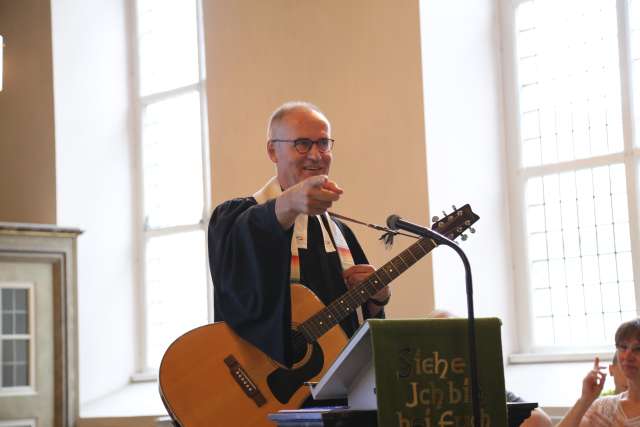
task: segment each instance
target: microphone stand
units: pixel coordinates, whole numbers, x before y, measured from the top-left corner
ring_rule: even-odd
[[[473,306],[473,297],[472,278],[470,264],[466,255],[458,245],[449,239],[431,230],[432,233],[438,234],[440,238],[435,241],[453,249],[460,257],[463,263],[465,270],[466,293],[467,299],[468,323],[468,340],[471,378],[472,407],[474,422],[474,427],[481,427],[480,396],[477,361],[477,352],[474,309]]]
[[[464,265],[465,273],[467,303],[468,315],[468,339],[471,380],[472,407],[474,423],[474,427],[481,427],[480,398],[480,394],[477,363],[477,347],[476,342],[475,319],[473,305],[473,297],[472,278],[470,264],[466,255],[456,243],[437,232],[433,230],[402,221],[398,219],[398,223],[397,227],[405,230],[431,239],[439,245],[440,244],[450,247],[459,255]]]

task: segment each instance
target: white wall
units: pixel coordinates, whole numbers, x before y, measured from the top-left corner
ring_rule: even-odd
[[[515,349],[515,331],[514,300],[506,190],[506,154],[504,149],[502,95],[499,43],[499,18],[496,0],[420,0],[426,132],[429,180],[429,204],[432,214],[442,216],[440,210],[469,203],[481,219],[476,225],[477,233],[461,246],[469,258],[473,273],[475,309],[477,316],[497,316],[503,320],[502,337],[505,356]],[[433,258],[435,303],[438,308],[450,310],[459,315],[466,316],[466,298],[463,266],[456,254],[448,248],[437,248]]]
[[[127,384],[134,369],[136,343],[135,330],[134,239],[136,235],[132,215],[134,196],[132,192],[132,129],[128,27],[129,1],[95,0],[88,1],[52,0],[52,13],[57,187],[57,216],[59,224],[79,227],[85,231],[79,240],[78,280],[79,330],[79,370],[81,411],[84,403],[105,395]]]

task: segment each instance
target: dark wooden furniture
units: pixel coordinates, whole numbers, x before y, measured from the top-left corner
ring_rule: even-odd
[[[311,408],[295,411],[282,411],[277,413],[269,414],[269,419],[275,423],[279,427],[359,427],[363,426],[372,427],[377,427],[377,414],[375,410],[351,410],[344,408],[333,409],[331,408]],[[530,414],[532,410],[536,408],[538,404],[534,402],[521,402],[516,403],[507,403],[508,423],[508,427],[518,427]]]

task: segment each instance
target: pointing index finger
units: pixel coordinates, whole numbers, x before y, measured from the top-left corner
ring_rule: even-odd
[[[336,193],[341,194],[344,192],[343,191],[335,182],[328,179],[324,181],[323,188],[323,189]]]

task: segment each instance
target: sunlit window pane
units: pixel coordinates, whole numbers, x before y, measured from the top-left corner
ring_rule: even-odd
[[[581,345],[585,345],[587,342],[587,336],[589,335],[589,331],[585,328],[586,322],[586,316],[583,311],[574,315],[570,316],[571,340],[568,344]]]
[[[633,282],[622,282],[619,286],[621,309],[624,317],[628,318],[636,312],[635,299],[635,291]]]
[[[554,258],[549,260],[548,266],[549,270],[550,284],[556,292],[559,289],[564,289],[566,286],[565,268],[563,260],[560,258]],[[561,311],[566,309],[566,305],[565,297],[560,300],[553,296],[555,303],[561,302],[565,307],[560,307],[560,313]],[[559,311],[555,310],[554,309],[554,313],[558,313]]]
[[[540,345],[552,345],[554,341],[553,325],[553,321],[551,317],[547,315],[547,317],[535,317],[534,327],[535,341]]]
[[[604,320],[604,316],[601,314],[587,314],[586,319],[586,324],[585,328],[587,332],[587,344],[592,345],[611,345],[612,341],[612,337],[605,337]],[[595,310],[598,305],[594,304],[593,310]]]
[[[149,105],[144,111],[143,128],[144,203],[147,226],[152,228],[199,223],[203,213],[202,134],[201,136],[200,100],[198,91],[185,94]]]
[[[147,322],[147,366],[159,366],[161,358],[169,344],[179,336],[197,326],[207,323],[207,310],[205,242],[204,231],[198,231],[150,238],[147,245],[146,260]]]
[[[562,226],[561,217],[561,207],[560,203],[554,203],[552,202],[545,205],[545,209],[546,231],[557,231],[561,230]]]
[[[545,288],[549,287],[549,271],[548,262],[545,260],[541,261],[536,261],[531,263],[530,271],[532,280],[532,282],[536,288]]]
[[[551,293],[549,288],[544,289],[536,289],[534,292],[534,310],[537,318],[549,316],[552,314],[551,307],[552,300],[551,299]]]
[[[566,343],[571,342],[571,331],[570,322],[571,318],[568,316],[555,316],[553,319],[554,341],[557,342],[562,342]]]
[[[0,345],[0,389],[6,388],[30,386],[29,370],[30,364],[30,351],[33,326],[28,322],[30,309],[29,295],[30,289],[26,288],[15,288],[5,287],[0,290]]]
[[[568,308],[570,317],[574,318],[579,318],[585,314],[584,286],[578,286],[574,284],[574,285],[567,287],[568,293]],[[582,329],[582,327],[571,327],[572,330],[578,330]],[[574,325],[580,325],[576,320],[572,320]]]
[[[634,315],[635,295],[632,287],[633,273],[628,217],[615,212],[626,208],[618,199],[626,203],[626,184],[624,164],[604,166],[531,178],[527,184],[527,196],[529,278],[533,291],[534,328],[550,325],[558,330],[533,332],[537,345],[598,344],[610,343],[613,338],[610,333],[614,321],[626,320]],[[588,337],[586,342],[575,341],[578,337]],[[562,341],[569,332],[570,343]]]
[[[543,192],[542,178],[531,178],[527,183],[526,192],[526,196],[527,204],[531,206],[540,204],[544,203]]]
[[[629,0],[629,22],[631,51],[632,79],[633,85],[632,101],[634,105],[635,119],[635,128],[640,130],[640,0]],[[640,139],[638,136],[638,132],[636,132],[635,144],[636,146],[640,145]]]
[[[146,95],[192,84],[197,83],[199,78],[196,0],[138,0],[138,41],[140,76],[140,87],[141,95]]]
[[[609,337],[615,336],[615,333],[620,324],[624,321],[629,320],[629,316],[624,316],[619,312],[604,313],[604,336]]]
[[[547,231],[548,258],[551,260],[563,257],[564,253],[564,247],[562,239],[562,234],[557,231]]]
[[[164,351],[173,340],[194,327],[207,322],[208,316],[207,288],[209,284],[205,258],[204,232],[209,213],[209,193],[205,182],[208,170],[206,129],[202,117],[202,92],[204,76],[201,72],[200,56],[203,50],[199,36],[201,0],[136,0],[136,45],[141,113],[139,127],[141,135],[141,209],[143,217],[144,265],[145,318],[144,363],[139,369],[152,372],[157,369]]]
[[[578,2],[551,0],[537,0],[522,4],[516,11],[516,38],[518,67],[520,112],[520,132],[522,148],[522,165],[526,167],[542,165],[618,152],[623,148],[619,76],[616,7],[615,0],[604,0],[596,2]]]

